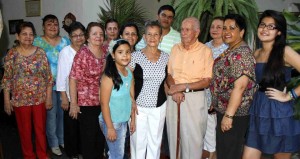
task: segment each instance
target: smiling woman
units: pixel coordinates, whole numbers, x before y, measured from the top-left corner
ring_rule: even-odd
[[[35,37],[33,44],[43,49],[46,53],[49,63],[50,63],[51,71],[54,81],[56,81],[57,73],[57,67],[59,52],[66,46],[70,43],[68,38],[59,36],[59,27],[58,18],[54,15],[49,14],[45,16],[42,20],[43,20],[43,26],[44,35]],[[61,107],[60,94],[56,89],[56,83],[54,83],[52,93],[52,98],[53,108],[47,111],[47,137],[49,146],[55,155],[63,155],[58,145],[64,146],[63,122],[63,111]]]
[[[43,49],[32,45],[35,34],[35,28],[31,22],[22,22],[16,26],[16,38],[18,42],[15,47],[9,50],[5,58],[4,70],[5,70],[2,82],[2,87],[4,90],[4,104],[5,112],[10,116],[13,110],[15,113],[18,129],[20,137],[23,155],[23,158],[47,158],[46,147],[46,109],[51,109],[52,107],[51,95],[53,82],[46,54]],[[36,143],[36,154],[33,149],[32,134],[32,127],[34,131]]]
[[[229,48],[214,61],[213,74],[214,74],[210,88],[212,95],[212,105],[217,112],[216,143],[217,158],[228,159],[238,159],[242,157],[242,153],[241,150],[244,142],[244,138],[248,125],[249,118],[248,111],[254,93],[255,79],[255,74],[254,70],[255,66],[255,60],[249,47],[243,40],[244,34],[246,30],[246,24],[244,18],[237,14],[230,14],[225,16],[222,36],[225,43],[229,44]]]

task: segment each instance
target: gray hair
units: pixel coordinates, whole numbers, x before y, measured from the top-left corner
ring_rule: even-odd
[[[198,19],[194,17],[189,17],[187,18],[186,18],[182,21],[185,22],[183,21],[188,21],[192,22],[193,25],[195,30],[199,30],[198,29],[200,30],[200,23]]]

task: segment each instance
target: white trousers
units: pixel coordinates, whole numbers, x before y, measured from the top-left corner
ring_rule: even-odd
[[[203,144],[204,136],[206,131],[207,119],[207,114],[208,114],[206,101],[205,96],[205,91],[199,91],[197,92],[185,93],[185,101],[180,104],[180,154],[180,159],[201,159],[202,155]],[[168,136],[170,155],[170,159],[175,159],[176,157],[177,131],[177,118],[178,120],[177,111],[178,111],[176,102],[172,101],[172,96],[168,96],[167,103],[167,115],[166,113],[167,125]]]
[[[138,114],[136,117],[136,131],[132,134],[130,139],[131,159],[146,159],[159,159],[160,157],[160,147],[161,145],[163,128],[165,120],[166,112],[166,101],[162,106],[155,108],[148,108],[138,107]]]
[[[216,150],[216,131],[217,119],[216,114],[209,114],[208,117],[207,123],[207,127],[205,136],[204,141],[204,147],[203,149],[209,152],[215,152]]]

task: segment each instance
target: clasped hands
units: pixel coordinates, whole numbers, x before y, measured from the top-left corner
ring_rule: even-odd
[[[174,101],[178,104],[182,102],[184,102],[185,98],[185,96],[183,92],[181,91],[185,89],[185,85],[183,84],[173,84],[175,85],[171,85],[167,93],[169,94],[167,95],[171,95],[173,100]]]

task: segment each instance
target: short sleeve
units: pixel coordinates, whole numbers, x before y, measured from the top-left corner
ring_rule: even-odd
[[[70,78],[77,79],[77,80],[81,78],[81,76],[82,78],[86,67],[85,56],[86,53],[85,53],[84,49],[80,49],[76,55],[75,55],[71,70],[70,74]]]
[[[47,83],[49,86],[53,86],[53,82],[54,83],[51,71],[47,57],[45,51],[43,49],[39,48],[40,53],[41,51],[42,58],[42,62],[44,74],[44,79],[48,80],[47,81]]]
[[[205,69],[203,75],[204,78],[212,78],[212,73],[213,75],[212,71],[214,62],[213,57],[212,50],[209,48],[207,46],[204,52],[205,52],[205,64],[204,62],[205,67],[204,67]]]
[[[176,49],[173,49],[177,46],[175,44],[171,49],[171,51],[168,62],[167,67],[168,65],[167,69],[167,72],[168,74],[172,74],[172,62],[174,58],[174,53],[175,55],[174,50]]]
[[[10,49],[5,57],[4,70],[4,75],[2,79],[2,86],[1,86],[3,89],[10,90],[12,89],[12,81],[11,81],[13,77],[13,71],[14,57],[14,53],[15,49]]]
[[[246,47],[242,47],[235,52],[237,53],[232,54],[231,57],[231,61],[232,65],[231,69],[233,77],[230,82],[231,83],[233,82],[242,76],[245,75],[254,81],[255,75],[255,60],[252,54],[252,52],[250,48]]]
[[[132,53],[131,60],[129,64],[129,67],[133,69],[134,71],[136,64],[136,59],[137,51],[136,51]]]
[[[140,50],[146,47],[146,44],[143,38],[141,38],[141,40],[136,44],[135,49],[136,50]]]

